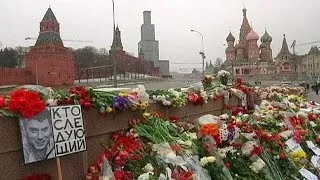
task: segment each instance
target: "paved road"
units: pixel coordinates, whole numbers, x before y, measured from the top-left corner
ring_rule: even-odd
[[[160,90],[164,90],[172,88],[177,88],[187,86],[198,82],[200,81],[192,80],[166,80],[168,81],[156,82],[152,82],[148,83],[148,82],[143,83],[146,89],[151,90],[155,90],[159,89]],[[130,88],[137,87],[137,85],[123,85],[125,86],[120,86],[123,87]]]
[[[320,103],[320,95],[316,95],[315,92],[311,92],[307,95],[307,99],[311,101],[315,101],[319,103]]]

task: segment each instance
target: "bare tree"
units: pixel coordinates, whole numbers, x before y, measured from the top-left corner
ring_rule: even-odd
[[[214,65],[214,67],[218,68],[220,71],[222,64],[223,66],[223,62],[224,63],[222,58],[218,57],[219,58],[216,58]]]

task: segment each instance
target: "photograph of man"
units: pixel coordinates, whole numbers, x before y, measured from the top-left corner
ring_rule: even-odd
[[[20,125],[22,137],[25,164],[44,160],[54,158],[55,156],[54,144],[52,128],[50,112],[48,109],[36,116],[29,119],[24,118],[20,119]]]

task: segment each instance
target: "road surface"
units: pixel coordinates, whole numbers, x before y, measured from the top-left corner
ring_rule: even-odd
[[[146,82],[142,83],[148,91],[149,90],[164,90],[172,88],[179,88],[183,87],[196,83],[200,82],[199,81],[193,80],[180,80],[170,79],[170,80],[158,82]],[[120,87],[128,88],[132,88],[137,87],[137,84],[133,85],[124,85]]]
[[[307,99],[310,101],[317,101],[315,102],[320,103],[320,95],[316,95],[315,92],[310,92],[309,94],[308,92]]]

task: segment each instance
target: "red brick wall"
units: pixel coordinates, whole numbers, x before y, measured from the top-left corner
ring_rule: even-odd
[[[73,55],[69,52],[67,48],[62,47],[48,46],[42,47],[33,47],[26,57],[26,67],[31,70],[32,74],[35,78],[37,73],[38,76],[39,85],[48,86],[55,87],[53,86],[58,86],[73,85],[75,77],[75,66],[74,59]]]
[[[31,84],[35,84],[35,77],[33,76],[31,71],[27,69],[17,68],[0,68],[0,86],[11,85],[18,85]]]

